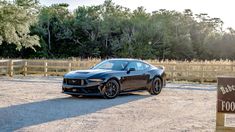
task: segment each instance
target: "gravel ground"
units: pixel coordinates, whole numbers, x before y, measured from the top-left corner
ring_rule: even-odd
[[[51,131],[68,131],[91,132],[95,131],[100,132],[125,132],[129,131],[134,132],[153,132],[170,131],[174,132],[178,131],[182,132],[193,131],[215,131],[216,94],[216,84],[207,85],[187,83],[168,83],[159,96],[150,96],[147,91],[139,92],[134,92],[121,95],[115,99],[107,100],[100,97],[85,97],[75,98],[61,93],[61,77],[49,77],[29,76],[25,77],[19,76],[14,78],[4,77],[0,77],[0,132],[11,131],[36,131],[40,132]],[[235,126],[235,116],[227,116],[226,125]]]

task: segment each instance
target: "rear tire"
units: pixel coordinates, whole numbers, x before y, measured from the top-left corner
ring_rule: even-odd
[[[112,79],[108,81],[105,85],[102,91],[102,94],[104,98],[108,99],[112,99],[118,96],[120,89],[120,87],[117,81]]]
[[[163,85],[162,80],[158,77],[154,78],[154,79],[151,86],[148,90],[151,95],[157,95],[161,92]]]

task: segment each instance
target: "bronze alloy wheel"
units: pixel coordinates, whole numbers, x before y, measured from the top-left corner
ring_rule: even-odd
[[[163,85],[162,84],[162,80],[158,77],[156,77],[153,81],[152,86],[149,90],[149,93],[153,95],[158,95],[161,91]]]
[[[114,98],[118,95],[119,91],[119,85],[116,80],[109,80],[105,85],[103,91],[103,96],[106,98],[110,99]]]
[[[157,78],[154,83],[155,83],[155,92],[160,92],[162,87],[161,80],[160,78]]]

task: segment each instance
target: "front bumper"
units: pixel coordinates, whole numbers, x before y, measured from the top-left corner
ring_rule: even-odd
[[[71,85],[63,84],[62,89],[62,93],[68,94],[71,95],[101,95],[102,86],[103,86],[102,84],[96,85],[91,85],[93,86],[89,85],[81,86]]]

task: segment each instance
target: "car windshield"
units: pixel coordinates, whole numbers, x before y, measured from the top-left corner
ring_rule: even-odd
[[[112,70],[116,70],[121,71],[119,70],[124,70],[126,66],[128,63],[128,61],[120,60],[108,60],[104,61],[98,64],[91,69],[101,69]]]

